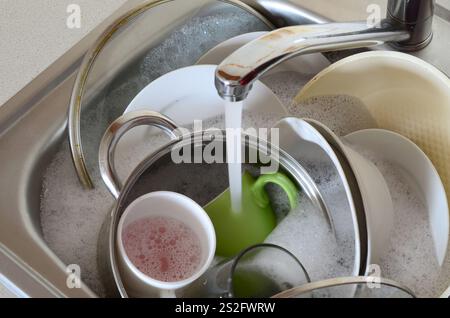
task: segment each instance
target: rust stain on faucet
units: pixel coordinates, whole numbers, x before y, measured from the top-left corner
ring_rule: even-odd
[[[315,31],[316,29],[315,27],[307,26],[309,25],[305,25],[303,26],[298,26],[288,27],[276,30],[269,33],[260,38],[260,40],[267,41],[279,40],[280,39],[297,34],[309,33]]]
[[[239,68],[243,68],[241,69],[249,68],[246,66],[242,66],[244,65],[234,63],[231,63],[226,65],[227,66]]]
[[[285,53],[291,53],[296,51],[300,48],[299,47],[298,45],[293,45],[284,50]]]
[[[221,77],[227,80],[233,81],[237,81],[241,79],[241,77],[240,76],[236,76],[229,74],[226,72],[222,70],[219,70],[218,73]]]
[[[285,29],[280,29],[269,33],[261,38],[261,40],[266,41],[270,41],[280,39],[284,37],[284,36],[288,36],[296,33],[294,31],[290,29],[284,28]]]

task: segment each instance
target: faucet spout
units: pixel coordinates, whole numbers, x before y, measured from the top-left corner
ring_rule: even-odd
[[[392,25],[389,20],[383,20],[379,26],[368,26],[367,22],[341,23],[335,23],[286,27],[275,30],[249,43],[236,51],[228,57],[217,67],[215,77],[215,84],[219,94],[223,99],[234,102],[245,100],[252,87],[252,84],[268,71],[279,64],[293,57],[304,54],[312,53],[374,46],[390,41],[400,42],[408,40],[411,36],[409,31]]]

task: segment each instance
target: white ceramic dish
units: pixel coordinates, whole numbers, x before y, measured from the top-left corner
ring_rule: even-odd
[[[224,102],[217,93],[214,83],[216,65],[196,65],[173,71],[155,80],[142,90],[132,101],[124,113],[140,110],[149,110],[161,113],[169,117],[180,126],[192,125],[195,120],[206,120],[224,114]],[[244,110],[270,114],[281,118],[287,116],[287,111],[274,93],[261,82],[256,82],[244,105]],[[152,137],[153,132],[157,133],[160,131],[147,127],[136,127],[125,135],[117,146],[117,157],[127,158],[126,154],[135,152],[136,148]],[[205,129],[210,127],[202,127]]]
[[[364,211],[356,211],[353,195],[352,191],[356,190],[349,185],[346,174],[336,153],[323,136],[310,124],[304,120],[298,118],[290,117],[280,121],[273,127],[279,129],[280,144],[280,148],[288,152],[290,155],[301,163],[313,162],[317,163],[332,164],[338,173],[345,191],[345,196],[338,199],[347,201],[350,214],[348,221],[353,223],[354,237],[354,266],[351,273],[346,274],[356,276],[360,275],[361,253],[360,230],[358,226],[358,213],[364,213]],[[326,197],[324,197],[331,214],[330,219],[335,223],[333,215],[334,202],[328,202]],[[341,236],[340,229],[335,227],[337,239]]]
[[[425,202],[429,216],[429,222],[435,247],[435,251],[439,264],[443,264],[447,251],[449,231],[449,214],[447,198],[442,182],[435,168],[432,163],[421,149],[410,140],[396,133],[390,131],[377,129],[362,130],[348,135],[343,139],[354,145],[372,151],[380,156],[384,159],[395,164],[400,167],[410,181],[412,185],[422,197],[423,202]]]
[[[291,59],[281,64],[266,74],[266,76],[272,74],[285,71],[296,72],[309,76],[313,76],[330,65],[329,61],[321,54],[308,54]],[[249,42],[258,38],[268,33],[269,32],[252,32],[234,37],[221,43],[209,51],[200,58],[197,64],[218,64],[221,62],[232,53]]]
[[[162,76],[145,87],[131,102],[124,113],[140,110],[150,110],[159,112],[169,117],[180,125],[190,124],[195,120],[203,120],[224,114],[224,100],[218,95],[214,84],[214,80],[216,65],[197,65],[179,69]],[[257,82],[246,100],[244,109],[270,113],[286,115],[287,111],[278,99],[274,93],[261,82]]]
[[[383,176],[374,164],[346,145],[327,127],[318,121],[307,119],[306,121],[319,131],[320,133],[334,149],[341,152],[346,158],[360,190],[365,212],[365,220],[358,219],[358,222],[366,222],[367,234],[367,265],[376,264],[379,259],[388,245],[392,231],[394,221],[393,218],[393,205],[391,196],[387,185]],[[347,179],[352,177],[347,174]],[[365,240],[362,236],[360,240]]]

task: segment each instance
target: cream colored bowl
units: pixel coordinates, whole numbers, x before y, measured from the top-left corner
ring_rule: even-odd
[[[447,196],[450,200],[450,81],[448,77],[431,65],[413,56],[397,52],[378,51],[357,54],[344,59],[332,65],[321,72],[302,89],[296,98],[296,103],[314,96],[344,94],[360,98],[377,122],[380,128],[391,130],[406,136],[419,146],[431,160],[437,169],[446,189]]]

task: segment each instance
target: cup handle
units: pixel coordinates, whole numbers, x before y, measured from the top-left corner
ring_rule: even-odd
[[[174,132],[178,127],[171,119],[159,113],[151,111],[136,111],[134,112],[126,113],[114,121],[107,129],[101,141],[99,149],[99,165],[102,179],[111,193],[116,199],[119,197],[122,186],[116,172],[114,161],[114,156],[117,144],[123,135],[131,129],[138,126],[147,125],[157,127],[164,131],[167,135],[173,139],[177,139],[179,136]]]
[[[276,184],[282,188],[287,195],[291,208],[292,209],[296,208],[298,203],[298,190],[295,184],[284,174],[277,172],[279,173],[269,174],[263,175],[258,178],[254,184],[251,190],[255,201],[260,207],[265,207],[269,205],[270,201],[268,196],[264,188],[266,184],[271,183]]]

